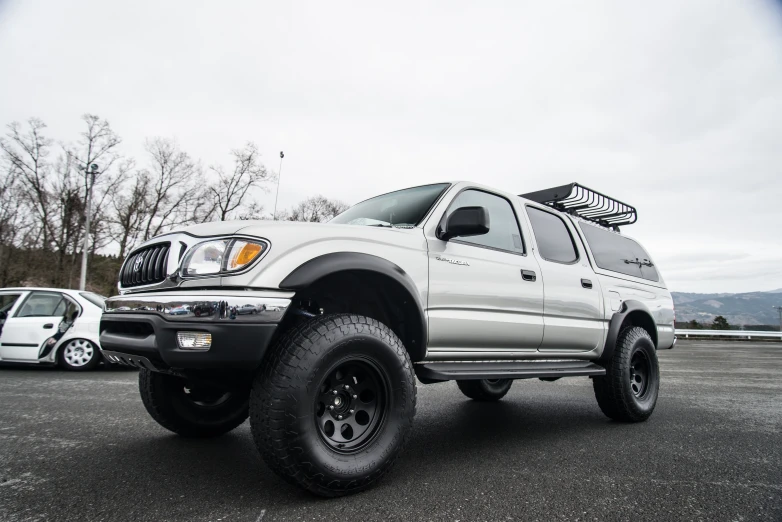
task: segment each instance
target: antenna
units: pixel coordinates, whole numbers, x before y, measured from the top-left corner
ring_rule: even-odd
[[[273,214],[273,220],[276,220],[276,214],[277,204],[279,192],[279,188],[281,180],[282,161],[284,157],[284,152],[280,150],[280,164],[278,172],[278,182],[276,192],[274,209]]]

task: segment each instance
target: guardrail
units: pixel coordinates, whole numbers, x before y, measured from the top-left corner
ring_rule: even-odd
[[[769,338],[782,340],[782,332],[766,331],[734,330],[683,329],[676,329],[675,333],[678,338],[701,337],[719,337],[742,338],[750,339],[755,338]]]

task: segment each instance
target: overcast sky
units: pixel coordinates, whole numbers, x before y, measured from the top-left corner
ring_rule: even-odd
[[[672,290],[705,292],[769,290],[782,287],[782,10],[772,1],[598,2],[247,2],[40,0],[0,0],[0,124],[36,116],[48,123],[50,137],[72,141],[81,129],[79,117],[87,111],[107,118],[123,140],[123,152],[141,158],[146,136],[175,137],[183,148],[206,163],[229,162],[228,151],[250,140],[258,143],[268,167],[278,170],[279,150],[285,150],[279,206],[286,207],[316,193],[354,203],[381,192],[429,182],[458,179],[472,180],[520,193],[576,181],[637,206],[640,222],[623,230],[647,246]],[[258,196],[269,210],[273,205],[274,191]]]

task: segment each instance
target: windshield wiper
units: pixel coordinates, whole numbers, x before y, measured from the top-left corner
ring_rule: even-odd
[[[372,227],[395,228],[402,228],[406,229],[413,228],[416,226],[412,224],[402,223],[398,223],[400,224],[378,224],[366,225]]]

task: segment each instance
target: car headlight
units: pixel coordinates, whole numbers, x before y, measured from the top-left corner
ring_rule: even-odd
[[[243,269],[259,257],[268,247],[268,243],[237,238],[222,239],[206,241],[196,245],[188,251],[182,263],[181,272],[182,276],[194,276],[232,272]]]

